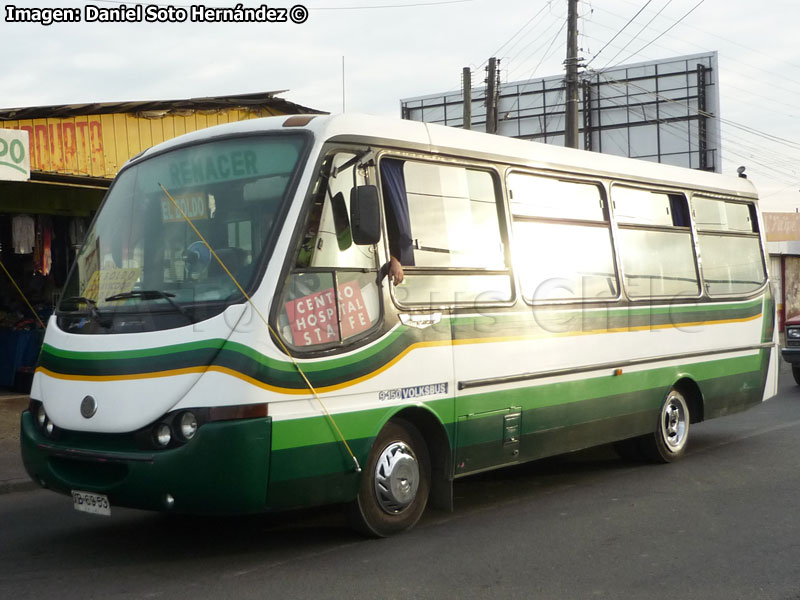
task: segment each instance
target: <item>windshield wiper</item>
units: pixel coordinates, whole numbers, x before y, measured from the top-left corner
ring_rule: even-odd
[[[106,317],[102,316],[96,306],[96,301],[83,296],[71,296],[73,297],[68,297],[61,300],[61,304],[72,302],[78,304],[84,304],[88,306],[90,317],[102,327],[107,329],[110,325],[110,320]]]
[[[144,300],[164,299],[176,310],[186,317],[189,322],[194,324],[195,320],[186,309],[173,300],[175,294],[158,290],[134,290],[129,292],[119,293],[105,298],[106,302],[122,300],[134,298]]]

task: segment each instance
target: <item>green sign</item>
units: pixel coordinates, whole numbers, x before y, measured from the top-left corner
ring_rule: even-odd
[[[25,181],[30,178],[30,150],[28,132],[19,130],[0,129],[0,180]]]
[[[137,186],[146,193],[153,191],[160,193],[159,183],[171,193],[180,193],[185,190],[206,188],[216,184],[291,174],[296,166],[305,138],[295,135],[276,136],[272,135],[218,140],[172,151],[140,163]]]

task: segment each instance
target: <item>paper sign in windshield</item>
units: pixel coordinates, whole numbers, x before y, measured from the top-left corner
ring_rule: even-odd
[[[163,222],[184,222],[184,214],[191,220],[205,220],[209,218],[208,216],[206,199],[204,194],[194,194],[192,195],[179,195],[174,198],[181,211],[167,198],[163,198],[161,201],[162,214]]]
[[[100,304],[104,303],[105,298],[118,294],[131,292],[141,275],[141,268],[123,268],[119,269],[105,269],[94,272],[91,277],[82,295],[86,298],[96,301]]]
[[[338,341],[340,324],[343,338],[348,338],[370,327],[370,319],[364,301],[362,292],[357,280],[339,285],[339,310],[337,315],[334,289],[331,288],[287,302],[285,306],[292,333],[293,343],[298,346],[318,345]]]

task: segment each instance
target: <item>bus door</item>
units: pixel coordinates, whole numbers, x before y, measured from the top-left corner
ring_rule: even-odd
[[[507,247],[502,230],[503,214],[499,181],[495,173],[485,168],[414,159],[383,158],[380,162],[390,253],[401,261],[405,280],[393,289],[394,301],[406,326],[427,326],[426,336],[441,349],[418,354],[422,360],[415,368],[430,379],[432,373],[451,386],[449,395],[454,398],[452,417],[447,421],[455,424],[454,441],[457,451],[456,474],[514,461],[519,453],[519,407],[502,405],[502,400],[458,400],[457,380],[483,368],[482,340],[492,334],[476,324],[482,312],[512,301],[512,287]]]
[[[304,211],[302,231],[292,251],[291,267],[284,283],[277,309],[277,322],[280,336],[292,354],[299,360],[312,359],[305,364],[306,374],[328,404],[330,411],[348,411],[373,400],[385,385],[376,374],[382,372],[381,364],[389,361],[388,352],[394,351],[380,343],[386,328],[383,305],[378,245],[360,245],[353,242],[350,219],[351,192],[355,186],[369,184],[375,169],[363,165],[361,159],[365,151],[332,151],[324,158],[319,179],[313,184],[312,195]]]

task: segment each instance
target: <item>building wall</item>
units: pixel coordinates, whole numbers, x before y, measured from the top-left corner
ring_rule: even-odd
[[[791,318],[800,314],[800,256],[784,256],[784,279],[783,284],[784,288],[785,300],[784,308],[785,314],[785,318]]]
[[[3,121],[1,127],[28,131],[30,138],[31,169],[51,173],[109,178],[113,178],[128,159],[151,146],[183,134],[219,124],[282,114],[276,110],[266,108],[199,111],[187,111],[183,114],[162,114],[166,111],[139,114],[119,113],[70,117],[11,121]]]

